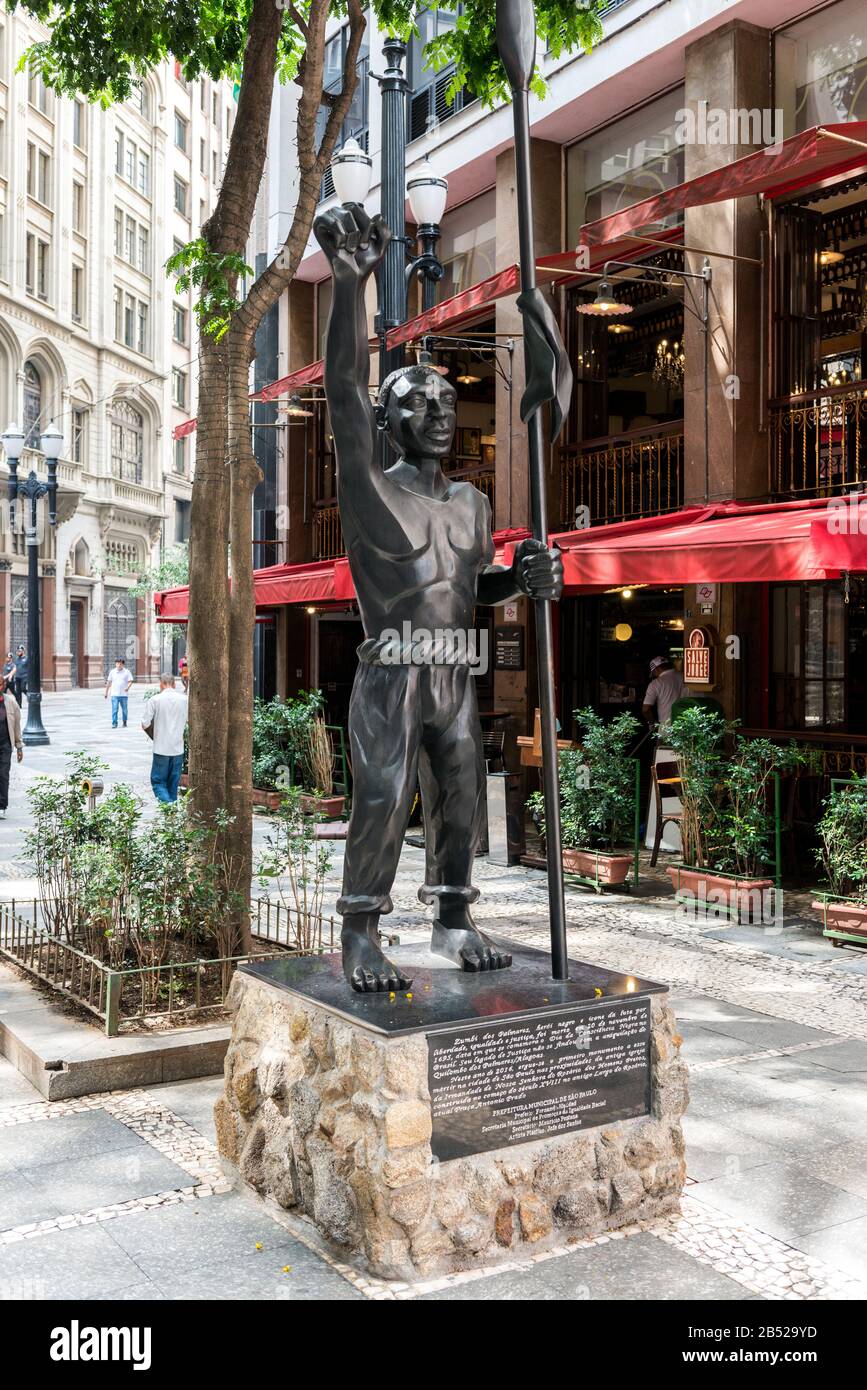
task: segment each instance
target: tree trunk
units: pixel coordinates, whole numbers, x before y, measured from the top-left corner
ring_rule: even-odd
[[[236,934],[243,952],[251,949],[249,903],[253,864],[252,839],[252,721],[254,700],[253,655],[255,624],[255,600],[253,575],[252,510],[253,492],[261,477],[252,449],[248,404],[250,347],[243,335],[238,343],[230,332],[228,421],[229,439],[231,581],[229,636],[230,650],[240,658],[233,665],[232,717],[226,748],[226,776],[227,804],[233,817],[226,833],[226,845],[240,889],[241,902],[232,908],[232,917],[237,916]]]
[[[198,415],[196,465],[192,494],[189,557],[189,770],[191,809],[204,823],[212,823],[215,812],[226,804],[227,698],[230,648],[228,556],[230,485],[226,462],[228,426],[225,405],[228,389],[228,345],[202,333],[199,351],[200,393]]]

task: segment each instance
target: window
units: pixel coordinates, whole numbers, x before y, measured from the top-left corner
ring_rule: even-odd
[[[126,346],[134,347],[135,311],[136,300],[134,296],[126,294],[124,298],[123,333],[123,341]]]
[[[73,143],[75,147],[82,150],[86,149],[86,114],[85,103],[79,99],[75,99],[73,103]]]
[[[219,126],[220,105],[218,92],[215,90],[212,95],[212,116],[213,124]]]
[[[72,229],[79,233],[85,232],[85,201],[84,197],[85,191],[83,183],[74,180],[72,186]]]
[[[176,438],[173,442],[174,446],[173,450],[174,456],[174,469],[175,473],[181,476],[186,476],[187,468],[187,437]],[[183,535],[175,539],[181,540],[186,539]]]
[[[29,70],[28,96],[29,102],[44,114],[48,114],[51,108],[51,92],[45,83],[41,73],[37,71],[31,66]]]
[[[178,237],[173,237],[173,255],[177,255],[184,250],[184,244]]]
[[[190,539],[190,523],[191,501],[184,499],[175,499],[175,543],[182,543]],[[187,440],[177,441],[185,444]]]
[[[124,134],[119,128],[115,128],[115,152],[114,165],[116,174],[123,176],[124,170]]]
[[[81,323],[84,315],[84,268],[79,265],[73,265],[71,275],[71,313],[73,321]]]
[[[178,83],[185,92],[189,92],[189,83],[183,73],[180,61],[175,60],[174,68],[175,78]]]
[[[144,273],[148,273],[149,269],[149,229],[145,226],[139,223],[138,232],[138,268]]]
[[[140,115],[146,119],[150,119],[150,95],[147,87],[143,82],[134,89],[130,99],[130,104]]]
[[[48,244],[31,232],[26,234],[25,285],[27,291],[45,301],[48,296]]]
[[[137,335],[136,346],[139,353],[143,354],[147,354],[148,350],[148,328],[149,314],[148,305],[142,301],[139,301],[137,315]]]
[[[183,216],[187,216],[188,187],[185,181],[176,175],[174,178],[174,209]]]
[[[225,126],[226,130],[226,140],[229,140],[231,133],[231,109],[227,104]]]
[[[174,117],[174,136],[175,146],[180,150],[185,153],[187,152],[188,142],[188,127],[189,123],[185,117],[176,111]]]
[[[28,142],[27,151],[27,189],[28,195],[46,206],[50,205],[50,159],[48,154],[32,142]]]
[[[123,253],[124,229],[124,217],[122,209],[116,208],[114,215],[114,250],[116,256],[122,257]]]
[[[219,178],[219,170],[218,153],[215,149],[212,154],[212,179],[215,186],[218,182]]]
[[[200,140],[200,172],[204,175],[207,171],[207,153],[206,142],[202,137]]]
[[[42,405],[42,383],[40,373],[32,362],[28,361],[24,367],[23,412],[23,429],[26,447],[36,448],[39,444],[40,424]]]
[[[455,26],[462,7],[455,6],[454,11],[424,10],[416,16],[418,33],[411,36],[407,59],[407,75],[410,91],[408,140],[412,141],[437,127],[440,122],[456,114],[476,99],[465,89],[460,89],[449,102],[448,94],[455,75],[454,65],[449,65],[437,72],[425,66],[425,47],[434,38],[441,37]]]
[[[138,181],[137,185],[140,193],[149,197],[150,189],[150,154],[146,151],[140,150],[138,156]]]
[[[187,344],[187,333],[188,311],[182,306],[174,303],[173,310],[173,337],[175,341],[181,344]]]
[[[772,727],[783,729],[827,729],[846,727],[846,611],[840,586],[831,584],[805,583],[774,586],[772,590]]]
[[[82,408],[72,407],[70,457],[74,462],[83,463],[84,459],[85,445],[86,411]]]
[[[123,338],[123,295],[120,289],[116,287],[114,301],[114,337],[117,342],[122,342]]]
[[[200,108],[203,113],[207,114],[208,106],[208,99],[207,84],[205,78],[200,79]]]
[[[143,469],[143,417],[125,400],[116,400],[112,405],[110,414],[111,436],[111,471],[114,477],[141,484]]]
[[[186,409],[187,393],[187,373],[181,369],[172,368],[172,397],[174,404],[183,409]]]
[[[125,225],[125,250],[124,257],[127,262],[135,265],[136,225],[135,219],[127,215]]]

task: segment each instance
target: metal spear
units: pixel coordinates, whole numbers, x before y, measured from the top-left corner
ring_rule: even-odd
[[[496,43],[512,90],[521,290],[517,303],[523,319],[526,383],[520,414],[528,429],[529,475],[533,538],[548,543],[548,522],[541,410],[546,401],[551,403],[552,440],[558,436],[571,398],[572,374],[552,310],[536,285],[529,119],[529,87],[535,64],[536,34],[534,0],[496,0]],[[535,612],[550,921],[552,978],[568,980],[568,969],[562,860],[553,649],[553,622],[551,600],[534,600]]]

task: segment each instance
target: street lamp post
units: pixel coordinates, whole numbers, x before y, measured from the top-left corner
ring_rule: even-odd
[[[380,273],[376,329],[380,343],[380,381],[403,363],[403,347],[387,348],[387,331],[405,322],[408,315],[408,291],[414,277],[423,280],[423,310],[431,309],[436,301],[436,288],[445,271],[435,252],[448,191],[447,181],[438,175],[426,159],[406,181],[405,152],[407,142],[406,101],[408,86],[402,67],[407,46],[400,38],[388,37],[382,46],[387,68],[377,77],[382,93],[381,160],[381,212],[392,233]],[[371,186],[372,160],[351,137],[332,158],[331,167],[335,190],[342,203],[363,203]],[[421,250],[415,255],[415,242],[406,236],[405,201],[408,196]]]
[[[52,424],[41,436],[40,445],[46,461],[48,476],[47,482],[40,481],[32,468],[25,480],[18,480],[18,465],[26,437],[17,425],[11,424],[1,438],[9,468],[8,495],[11,530],[14,526],[16,499],[21,498],[29,504],[23,516],[28,559],[28,671],[27,682],[28,718],[22,737],[26,745],[44,745],[51,742],[41,719],[41,633],[40,628],[38,502],[47,496],[49,525],[56,526],[57,464],[63,443],[62,433]]]

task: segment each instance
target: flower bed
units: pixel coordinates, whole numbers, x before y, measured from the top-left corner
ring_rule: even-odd
[[[0,955],[63,997],[70,999],[101,1021],[109,1037],[135,1026],[170,1027],[222,1012],[235,968],[241,963],[284,956],[316,954],[336,949],[334,918],[300,921],[279,902],[259,898],[251,904],[252,952],[231,957],[191,956],[183,939],[176,942],[170,960],[145,968],[126,963],[116,967],[88,953],[83,944],[67,941],[52,933],[46,914],[51,908],[37,899],[25,905],[15,901],[0,904]]]

